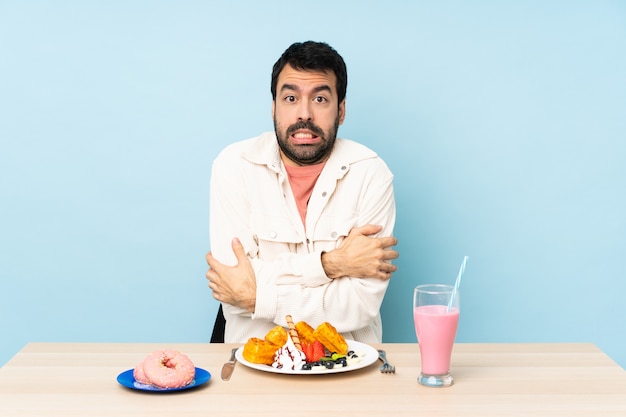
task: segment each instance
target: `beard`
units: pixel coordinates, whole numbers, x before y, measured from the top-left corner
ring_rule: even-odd
[[[279,147],[285,156],[292,161],[301,166],[306,165],[313,165],[324,161],[330,154],[336,139],[339,123],[339,115],[337,115],[333,125],[327,132],[310,121],[300,121],[288,127],[284,133],[281,133],[281,129],[274,116],[274,127]],[[318,143],[312,144],[293,144],[289,143],[289,139],[293,133],[301,129],[305,129],[310,131],[321,139]]]

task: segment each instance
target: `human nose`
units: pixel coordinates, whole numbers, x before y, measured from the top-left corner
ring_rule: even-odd
[[[298,110],[298,119],[301,120],[305,121],[309,121],[313,119],[313,113],[311,107],[311,103],[305,100],[304,100],[299,103]]]

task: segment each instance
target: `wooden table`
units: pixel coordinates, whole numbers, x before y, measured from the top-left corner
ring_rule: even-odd
[[[626,416],[626,372],[593,344],[456,344],[453,354],[452,371],[456,383],[450,388],[429,388],[418,385],[419,355],[417,344],[380,344],[373,347],[386,349],[389,361],[396,365],[396,374],[380,374],[378,362],[361,370],[329,375],[282,375],[263,372],[238,364],[230,381],[221,381],[220,371],[232,348],[239,345],[223,344],[30,343],[0,369],[0,416],[131,416],[136,417],[151,416],[359,416],[535,416]],[[138,363],[150,352],[164,347],[177,349],[187,354],[198,367],[208,370],[213,375],[208,383],[194,389],[172,393],[147,393],[126,388],[116,382],[117,375]]]

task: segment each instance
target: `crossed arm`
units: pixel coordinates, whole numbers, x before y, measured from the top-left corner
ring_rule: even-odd
[[[372,225],[366,225],[353,228],[348,235],[336,249],[322,253],[321,258],[322,266],[328,278],[333,279],[340,279],[344,277],[389,279],[397,267],[389,261],[398,258],[398,252],[392,248],[398,243],[396,237],[373,237],[382,230],[382,226]],[[253,313],[256,305],[256,278],[254,270],[239,239],[235,238],[231,243],[233,252],[237,260],[235,266],[228,266],[216,260],[210,251],[206,256],[206,260],[209,266],[206,277],[214,298],[221,302],[233,305]]]

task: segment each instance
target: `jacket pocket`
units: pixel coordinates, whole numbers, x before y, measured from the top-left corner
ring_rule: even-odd
[[[262,214],[254,214],[252,217],[252,230],[254,231],[260,258],[267,260],[272,260],[279,255],[286,252],[296,252],[297,245],[302,243],[302,239],[298,234],[291,222],[286,218]]]
[[[336,242],[336,246],[347,236],[352,228],[356,226],[356,215],[347,215],[343,216],[329,215],[323,215],[320,219],[313,233],[313,237],[316,242]]]

